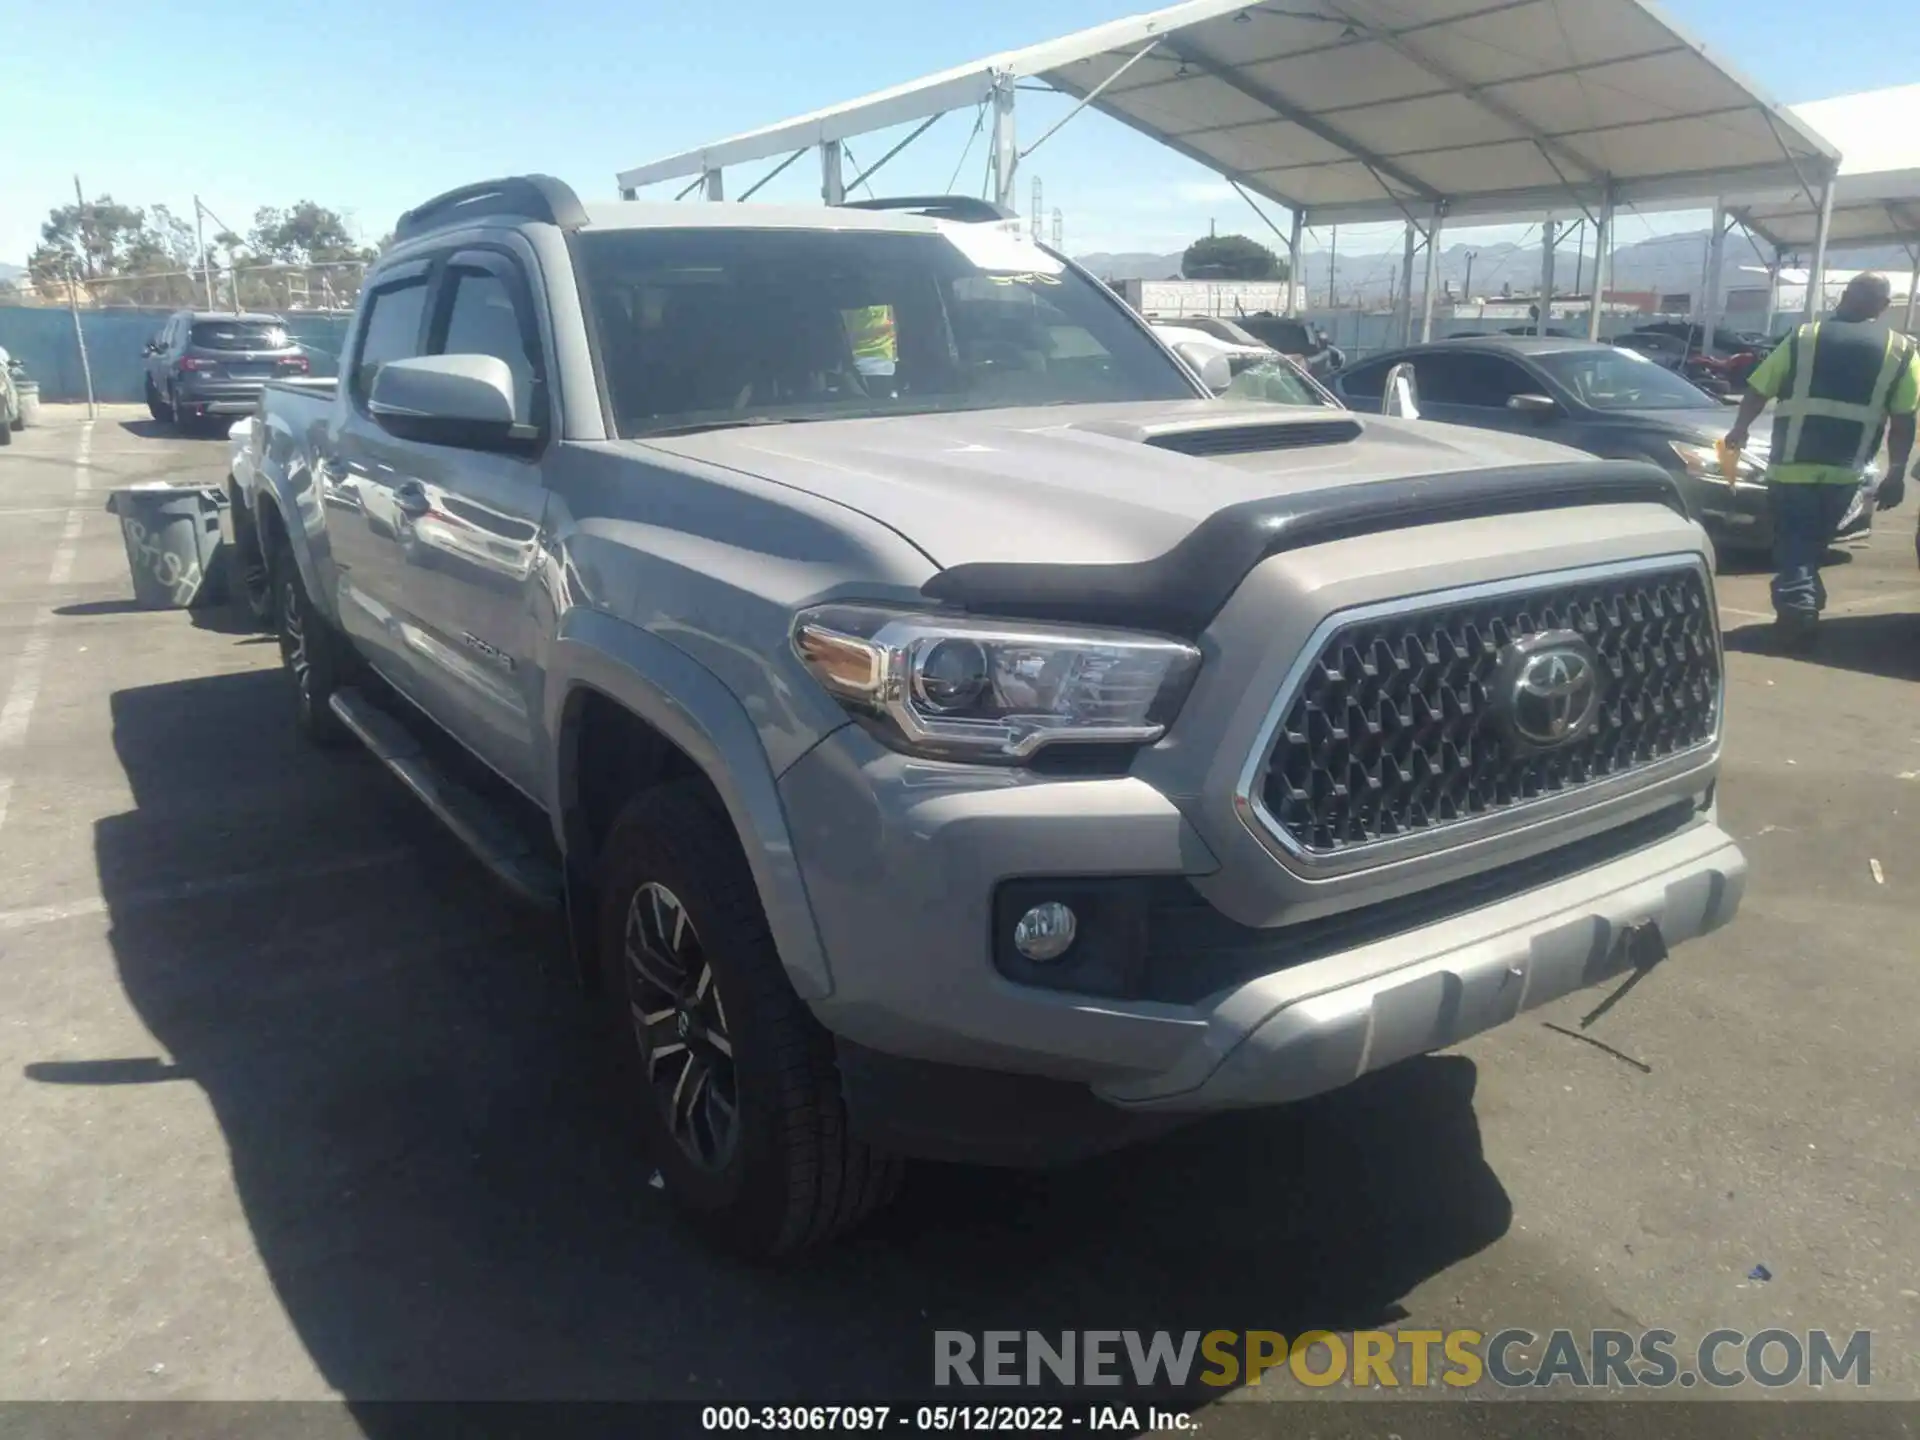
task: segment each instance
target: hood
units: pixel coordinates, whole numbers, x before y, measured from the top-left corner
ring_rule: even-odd
[[[1715,405],[1694,409],[1654,409],[1601,412],[1610,420],[1630,422],[1659,434],[1706,444],[1725,436],[1731,428],[1737,412],[1736,407]],[[1763,425],[1756,425],[1753,440],[1754,445],[1764,444]]]
[[[1129,563],[1164,554],[1214,511],[1239,502],[1370,481],[1591,457],[1530,437],[1329,409],[1196,400],[971,412],[755,426],[622,444],[724,467],[802,490],[862,512],[906,537],[942,568],[968,563]]]

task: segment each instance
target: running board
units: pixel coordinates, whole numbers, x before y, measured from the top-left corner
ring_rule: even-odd
[[[558,908],[562,902],[562,880],[556,867],[540,856],[522,833],[485,798],[446,776],[406,726],[353,687],[334,691],[329,703],[334,714],[501,882],[526,901],[544,908]]]

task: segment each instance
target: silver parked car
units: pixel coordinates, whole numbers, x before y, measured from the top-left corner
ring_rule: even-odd
[[[1227,1108],[1285,1104],[1476,1033],[1727,923],[1739,904],[1746,862],[1716,819],[1723,667],[1705,539],[1668,472],[1645,461],[1601,461],[1537,439],[1304,404],[1213,397],[1230,379],[1219,356],[1191,365],[1086,272],[998,223],[873,209],[583,203],[560,182],[534,176],[465,187],[408,212],[365,284],[337,384],[271,385],[233,463],[235,539],[270,575],[296,722],[315,743],[363,742],[512,888],[565,909],[581,977],[602,1003],[633,1108],[672,1199],[710,1236],[755,1255],[791,1251],[847,1228],[888,1198],[907,1155],[1014,1164],[1055,1163]]]

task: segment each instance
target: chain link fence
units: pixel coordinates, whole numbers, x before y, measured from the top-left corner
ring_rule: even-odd
[[[0,347],[23,364],[46,402],[138,403],[145,397],[146,345],[172,313],[183,309],[266,312],[282,317],[290,335],[307,355],[312,375],[336,374],[340,348],[367,268],[367,261],[312,264],[247,264],[208,271],[180,270],[35,283],[23,279],[14,294],[0,293]]]

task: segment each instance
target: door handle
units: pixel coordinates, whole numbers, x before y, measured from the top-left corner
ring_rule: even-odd
[[[416,481],[406,481],[395,487],[393,492],[396,509],[412,518],[426,515],[432,508],[431,502],[422,486]]]

